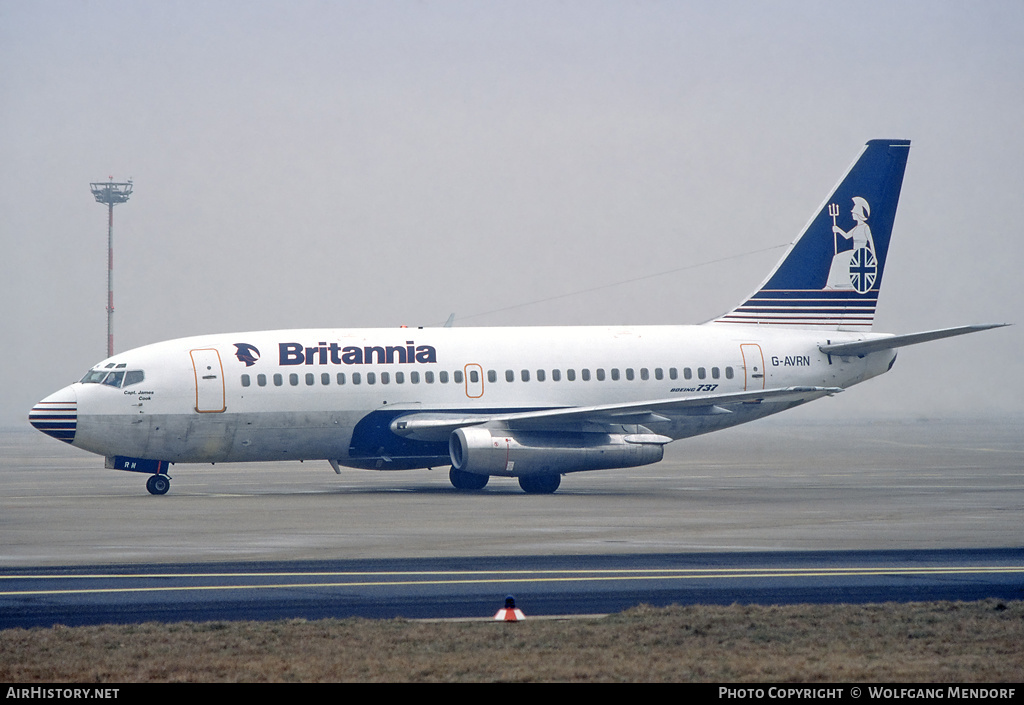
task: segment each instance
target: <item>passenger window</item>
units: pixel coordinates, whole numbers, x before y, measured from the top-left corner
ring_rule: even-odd
[[[395,380],[396,384],[403,384],[405,380],[404,373],[402,372],[396,372],[395,375]]]
[[[368,372],[366,376],[366,380],[368,385],[374,385],[376,382],[376,373],[372,372]]]
[[[315,383],[315,378],[313,373],[305,373],[305,384],[308,386],[313,386]]]
[[[513,382],[515,377],[514,376],[514,371],[512,370],[506,370],[505,375],[506,382]]]
[[[382,372],[380,375],[381,383],[384,384],[389,384],[390,382],[390,373],[386,372]]]
[[[337,376],[337,384],[340,385],[345,385],[346,383],[346,377],[345,373],[338,373]]]
[[[692,372],[691,368],[686,367],[688,368],[684,368],[684,378],[688,380],[693,378],[692,377]]]
[[[706,369],[700,366],[697,370],[698,378],[702,380],[706,378]]]
[[[475,384],[479,382],[479,375],[478,371],[474,369],[469,372],[469,376],[470,382]]]
[[[633,369],[631,368],[627,368],[625,372],[626,372],[626,379],[629,381],[635,380],[634,379],[635,374]]]
[[[719,379],[720,375],[720,371],[718,367],[713,367],[712,369],[711,367],[712,378],[717,379]]]
[[[257,374],[257,384],[261,387],[265,387],[267,382],[266,375],[264,374]]]
[[[674,367],[669,369],[669,376],[671,380],[675,380],[678,379],[678,372],[677,368],[674,368]]]
[[[361,373],[357,372],[353,372],[351,376],[353,385],[361,385]]]
[[[590,381],[591,377],[590,369],[585,368],[581,370],[581,377],[583,381]]]
[[[734,371],[732,367],[728,365],[725,369],[725,377],[728,379],[733,379],[734,377]]]
[[[431,370],[424,373],[424,378],[426,383],[430,384],[434,383],[434,374]]]
[[[420,376],[418,371],[412,371],[410,374],[410,382],[413,384],[418,384],[420,381]]]
[[[641,368],[640,373],[640,379],[644,381],[649,380],[649,370],[646,368]]]
[[[462,384],[464,380],[463,372],[458,370],[453,373],[453,381],[457,384]]]
[[[553,369],[551,373],[552,382],[553,381],[558,382],[561,378],[561,374],[559,369]]]
[[[663,369],[661,368],[655,368],[655,379],[661,381],[659,380],[663,380],[664,376]]]
[[[612,368],[611,371],[611,379],[614,381],[618,381],[620,377],[620,374],[618,368]]]
[[[545,381],[545,371],[542,369],[538,369],[536,374],[537,376],[537,382],[541,382]]]
[[[440,383],[448,383],[449,376],[447,371],[441,371],[438,375],[438,379]]]
[[[523,369],[521,372],[521,380],[524,382],[529,382],[530,380],[530,375],[529,370]]]
[[[289,382],[291,386],[297,386],[298,384],[298,374],[292,372],[289,376]]]
[[[321,373],[321,384],[324,386],[329,386],[331,382],[329,373]]]
[[[489,383],[495,383],[497,378],[497,374],[495,370],[488,370],[487,377]]]
[[[605,370],[602,368],[598,368],[596,371],[596,379],[599,381],[604,381],[605,379]]]
[[[576,377],[576,375],[575,370],[570,368],[566,372],[566,376],[568,381],[575,381]]]
[[[250,385],[250,379],[249,375],[245,374],[241,374],[241,383],[242,387],[249,387]]]
[[[283,386],[283,376],[279,373],[275,373],[273,377],[274,385],[277,386]]]

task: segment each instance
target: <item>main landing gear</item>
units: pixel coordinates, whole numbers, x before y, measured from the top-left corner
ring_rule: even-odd
[[[560,485],[560,474],[523,475],[519,479],[519,484],[524,491],[529,494],[551,494],[555,492]]]
[[[147,490],[154,495],[163,495],[167,493],[170,487],[170,479],[168,475],[162,474],[155,474],[150,476],[146,483]]]
[[[519,484],[524,491],[529,494],[552,494],[560,487],[560,474],[548,474],[532,475],[519,477]],[[449,474],[452,485],[459,490],[481,490],[488,484],[489,476],[458,470],[452,467]]]
[[[487,484],[490,476],[473,473],[458,470],[452,467],[449,474],[450,480],[453,486],[459,490],[479,490],[484,488]]]

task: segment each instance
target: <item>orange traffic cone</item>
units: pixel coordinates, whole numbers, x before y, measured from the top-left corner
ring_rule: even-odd
[[[516,608],[514,596],[508,595],[505,600],[505,606],[494,615],[494,620],[512,622],[523,620],[525,616],[522,611]]]

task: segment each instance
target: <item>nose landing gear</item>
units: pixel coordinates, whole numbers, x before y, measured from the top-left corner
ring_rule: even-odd
[[[170,477],[166,474],[170,464],[168,461],[156,460],[122,456],[108,456],[105,463],[105,467],[113,469],[146,474],[150,475],[146,484],[147,490],[154,495],[162,495],[167,493],[170,487]]]
[[[154,474],[147,480],[146,485],[148,491],[154,495],[163,495],[167,493],[170,487],[170,477],[164,474]]]

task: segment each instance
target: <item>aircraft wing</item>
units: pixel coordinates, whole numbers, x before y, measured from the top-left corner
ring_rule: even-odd
[[[1010,325],[1011,324],[977,324],[937,330],[850,342],[820,345],[819,350],[826,354],[842,356],[863,356],[869,353],[911,345]]]
[[[804,402],[844,391],[837,387],[788,387],[773,389],[726,393],[581,407],[577,406],[506,413],[480,413],[412,412],[394,419],[390,425],[391,430],[398,435],[419,440],[441,441],[457,428],[490,423],[503,424],[510,428],[553,429],[582,424],[641,424],[672,420],[672,416],[689,415],[724,414],[732,413],[727,407],[734,404],[771,402],[778,403]]]

